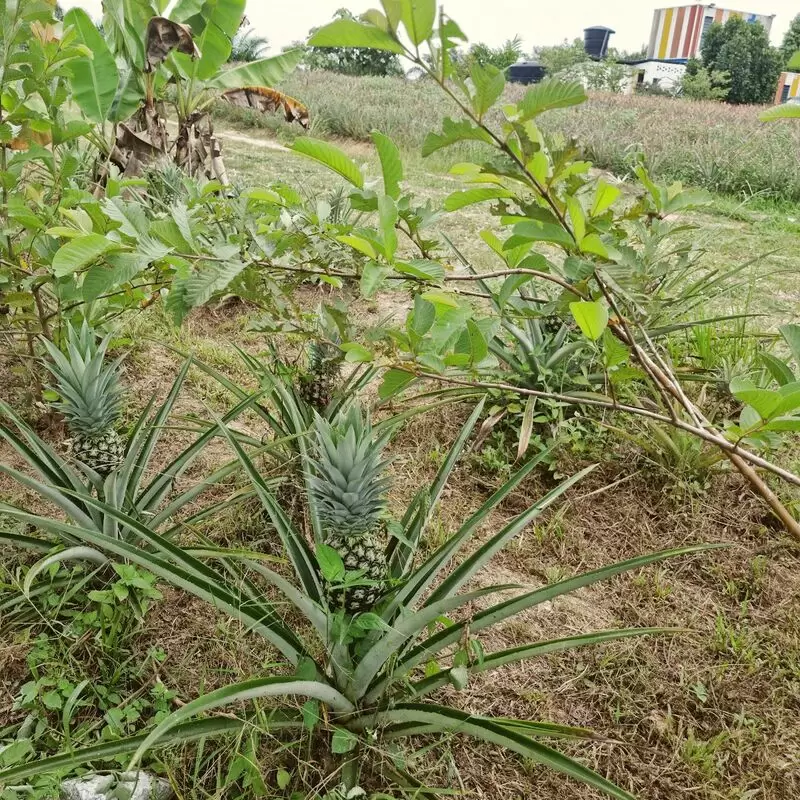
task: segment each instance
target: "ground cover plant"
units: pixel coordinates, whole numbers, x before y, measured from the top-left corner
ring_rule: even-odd
[[[123,231],[125,255],[147,254],[146,269],[172,270],[149,296],[109,317],[84,300],[43,331],[40,316],[13,315],[24,337],[9,359],[18,386],[38,405],[27,412],[13,386],[3,412],[1,653],[0,782],[5,797],[53,796],[64,774],[141,765],[166,776],[184,796],[299,798],[477,796],[671,797],[687,790],[700,797],[793,797],[796,666],[796,444],[800,342],[784,277],[797,269],[789,256],[764,250],[793,242],[794,224],[778,214],[760,218],[697,190],[663,182],[635,158],[626,184],[592,170],[579,149],[546,129],[587,100],[580,85],[550,80],[508,101],[501,70],[475,61],[468,77],[454,70],[450,54],[464,39],[456,23],[427,2],[388,3],[360,19],[344,17],[314,33],[312,48],[371,47],[410,58],[445,100],[443,118],[421,142],[427,162],[404,158],[402,145],[381,131],[369,131],[370,148],[303,135],[290,152],[232,140],[232,187],[158,164],[143,182],[111,181],[96,194],[69,194],[91,221],[58,211],[79,233],[49,228],[27,241],[38,206],[11,233],[9,252],[38,241],[70,262],[61,286],[79,293],[90,271],[106,269],[111,251],[87,250],[86,236]],[[51,25],[50,43],[69,37],[43,4],[26,23]],[[61,411],[74,442],[60,442]]]

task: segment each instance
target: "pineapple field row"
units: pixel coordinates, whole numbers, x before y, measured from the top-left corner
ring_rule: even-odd
[[[376,48],[412,61],[452,116],[438,115],[415,155],[378,129],[365,141],[328,141],[314,133],[314,106],[272,88],[298,67],[300,50],[223,69],[246,0],[178,1],[168,13],[151,0],[106,0],[101,30],[77,7],[58,20],[54,4],[43,0],[2,6],[0,145],[0,327],[5,343],[0,396],[0,800],[61,797],[337,800],[448,797],[526,800],[550,798],[789,800],[800,793],[800,617],[798,610],[800,367],[796,242],[800,226],[791,209],[659,182],[642,156],[616,175],[594,169],[581,146],[551,132],[559,114],[576,113],[587,98],[582,85],[551,80],[507,94],[502,71],[474,63],[467,81],[452,67],[465,40],[458,24],[430,0],[393,0],[357,19],[340,19],[314,32],[311,47]],[[295,133],[291,148],[224,128],[212,115],[219,102],[283,118]]]

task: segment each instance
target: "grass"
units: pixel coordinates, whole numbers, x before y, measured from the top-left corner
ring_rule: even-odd
[[[760,197],[794,202],[800,200],[800,127],[790,122],[766,124],[758,120],[759,107],[656,97],[599,94],[580,107],[549,113],[542,121],[546,131],[577,137],[587,157],[598,166],[626,176],[640,154],[645,154],[656,178],[675,180],[741,198]],[[392,137],[406,152],[418,152],[428,132],[439,127],[443,118],[456,112],[455,107],[431,80],[408,81],[401,78],[353,77],[315,71],[295,73],[279,87],[308,105],[312,115],[311,135],[369,142],[371,130],[378,129]],[[280,116],[266,116],[226,106],[219,109],[221,117],[235,124],[265,129],[291,140],[300,130],[289,130]],[[518,100],[525,88],[511,84],[506,90],[508,100]],[[453,151],[465,156],[481,153],[479,147],[463,145]]]

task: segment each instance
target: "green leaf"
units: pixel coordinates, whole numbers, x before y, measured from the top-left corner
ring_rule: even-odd
[[[800,325],[796,324],[787,324],[780,327],[779,331],[789,347],[791,351],[797,366],[800,367]]]
[[[320,569],[324,578],[331,583],[339,583],[345,578],[345,568],[343,560],[337,551],[332,547],[321,542],[317,547],[316,554]]]
[[[415,380],[415,376],[412,374],[403,370],[395,369],[390,369],[385,373],[378,392],[380,400],[384,400],[398,393],[410,383]]]
[[[595,341],[602,336],[607,327],[609,318],[607,308],[602,303],[595,301],[592,302],[584,301],[570,303],[570,310],[575,320],[583,333],[588,339]]]
[[[102,123],[106,121],[117,90],[119,75],[115,60],[104,39],[87,13],[82,8],[72,8],[64,16],[64,26],[73,26],[75,33],[75,43],[84,46],[91,52],[91,56],[82,56],[69,61],[71,96],[85,116],[94,123]]]
[[[43,558],[31,566],[25,577],[22,589],[26,596],[30,594],[33,583],[39,575],[53,565],[65,561],[88,561],[102,565],[108,563],[109,558],[96,549],[82,546],[76,546],[67,548]]]
[[[462,665],[450,669],[448,675],[450,683],[454,686],[454,688],[460,691],[466,687],[468,681],[469,673],[467,667]]]
[[[511,249],[519,244],[518,240],[541,241],[557,244],[570,248],[575,246],[575,242],[568,232],[559,224],[537,220],[526,220],[515,225],[513,229],[515,235],[505,243],[504,247]]]
[[[0,769],[0,785],[10,785],[23,782],[28,778],[50,773],[59,773],[66,774],[75,768],[91,762],[111,761],[120,755],[134,751],[145,738],[143,734],[132,737],[110,741],[44,758],[38,758],[32,761],[5,769]],[[202,739],[210,736],[235,733],[248,729],[251,723],[246,720],[235,719],[228,717],[215,717],[184,724],[173,729],[158,745],[162,747],[178,742]],[[297,727],[296,721],[290,724],[276,720],[268,726],[277,730],[283,727]]]
[[[423,157],[430,155],[440,149],[462,141],[471,140],[483,142],[492,145],[493,140],[489,132],[467,120],[456,121],[447,117],[443,122],[442,133],[438,134],[432,132],[428,134],[423,144],[422,153]]]
[[[470,349],[470,360],[473,365],[478,365],[488,356],[489,350],[486,338],[476,323],[472,320],[467,320],[467,329],[469,337]]]
[[[52,266],[55,277],[64,277],[79,271],[106,253],[121,249],[120,244],[99,234],[90,234],[70,240],[58,250],[53,258]]]
[[[360,289],[362,296],[368,299],[371,298],[380,286],[388,273],[387,268],[381,267],[376,261],[369,261],[364,264],[360,280]]]
[[[291,774],[285,769],[279,767],[276,777],[276,781],[278,788],[282,790],[286,789],[291,781]]]
[[[319,701],[311,699],[305,702],[301,709],[304,727],[309,730],[313,730],[320,721],[321,719],[319,708]]]
[[[369,240],[355,234],[349,234],[336,237],[338,241],[348,245],[373,260],[377,258],[377,254],[373,245]]]
[[[732,395],[738,400],[750,406],[765,420],[769,419],[778,409],[781,404],[781,397],[778,392],[759,388],[749,379],[738,377],[731,380],[729,387]]]
[[[569,214],[569,218],[572,225],[573,234],[578,243],[583,247],[582,242],[586,235],[586,216],[579,199],[575,195],[567,198],[566,204]]]
[[[441,263],[426,259],[414,259],[409,262],[395,262],[393,266],[397,273],[409,275],[427,281],[440,281],[445,275],[445,268]]]
[[[800,71],[800,51],[796,51],[789,60],[788,64],[786,66],[787,71]]]
[[[142,735],[110,741],[44,758],[40,758],[6,769],[0,770],[0,785],[10,785],[23,782],[28,778],[50,773],[59,773],[66,774],[77,767],[93,762],[110,761],[120,755],[134,751],[146,737]],[[158,746],[163,747],[173,743],[201,739],[211,736],[237,733],[249,728],[251,723],[244,719],[240,720],[227,717],[214,717],[177,726],[165,737],[161,740]],[[288,723],[277,718],[270,721],[269,729],[294,728],[298,727],[296,722]]]
[[[379,156],[383,177],[385,194],[396,200],[399,198],[401,189],[400,185],[404,177],[402,162],[399,149],[392,139],[379,131],[375,130],[371,134]]]
[[[550,163],[548,158],[544,151],[538,150],[533,156],[527,165],[528,170],[539,184],[546,185],[550,170]]]
[[[397,237],[395,226],[398,220],[398,211],[395,203],[391,196],[387,195],[381,195],[378,199],[378,211],[386,259],[391,262],[393,260],[397,247]]]
[[[590,217],[598,217],[611,207],[616,200],[620,197],[621,191],[616,187],[609,184],[605,181],[600,179],[597,184],[594,198],[590,213]]]
[[[390,629],[386,622],[377,614],[373,612],[366,612],[358,615],[355,621],[355,624],[359,629],[364,630],[385,631]]]
[[[380,713],[381,723],[407,725],[414,722],[427,724],[429,733],[447,733],[464,735],[502,747],[596,789],[617,800],[636,800],[635,797],[591,769],[553,749],[546,746],[523,734],[519,730],[496,721],[444,706],[429,704],[398,703],[394,708]]]
[[[796,379],[794,374],[790,367],[782,360],[768,353],[762,353],[761,359],[772,377],[781,386],[794,382]]]
[[[341,350],[346,353],[345,360],[349,363],[368,363],[374,360],[374,354],[360,343],[350,342],[340,345]]]
[[[303,58],[303,49],[297,48],[277,55],[261,59],[227,69],[223,69],[215,76],[208,81],[209,86],[222,89],[232,89],[248,87],[260,87],[269,88],[275,86],[296,68]]]
[[[554,78],[546,78],[541,82],[528,89],[518,107],[523,120],[528,120],[548,110],[576,105],[584,102],[588,99],[583,86],[578,82],[563,82]]]
[[[495,103],[502,94],[505,87],[505,77],[503,71],[490,64],[481,65],[475,61],[470,68],[470,74],[474,90],[472,97],[472,104],[474,113],[480,119]]]
[[[609,258],[609,252],[597,233],[591,233],[584,236],[580,241],[579,246],[582,252],[594,254],[604,258]]]
[[[475,187],[477,188],[464,189],[454,192],[445,199],[444,208],[449,212],[455,211],[470,205],[491,200],[514,197],[513,192],[503,187]]]
[[[401,12],[401,18],[408,35],[413,44],[417,46],[423,43],[431,36],[436,16],[436,0],[400,0]]]
[[[204,262],[200,261],[184,283],[185,301],[192,307],[197,307],[207,302],[214,294],[224,290],[245,268],[246,264],[242,259],[228,262]]]
[[[258,698],[291,696],[317,699],[339,713],[352,713],[354,709],[353,704],[334,688],[323,682],[283,677],[272,677],[268,678],[257,678],[223,687],[193,700],[170,714],[155,727],[136,750],[130,762],[129,769],[133,768],[140,761],[144,754],[172,729],[181,723],[194,717],[220,707]]]
[[[85,300],[90,301],[111,289],[129,282],[138,275],[148,266],[149,258],[146,253],[134,252],[136,253],[110,253],[106,259],[107,263],[95,264],[87,270],[84,276],[82,287],[82,295]]]
[[[338,728],[334,728],[331,745],[332,752],[335,754],[343,754],[351,751],[355,749],[358,743],[358,738],[351,732],[345,729],[336,727]]]
[[[330,48],[347,47],[375,49],[400,54],[404,54],[404,48],[391,34],[373,25],[347,19],[340,19],[322,27],[311,36],[306,45],[311,47]]]
[[[351,159],[339,148],[329,143],[304,136],[296,140],[292,147],[294,151],[313,159],[337,173],[359,189],[364,187],[364,177],[355,162]]]

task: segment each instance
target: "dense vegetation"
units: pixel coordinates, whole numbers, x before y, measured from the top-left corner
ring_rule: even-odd
[[[798,541],[796,432],[800,431],[800,328],[774,305],[796,263],[776,271],[767,256],[707,252],[709,192],[662,181],[638,151],[625,154],[625,182],[592,168],[590,134],[581,150],[564,135],[588,101],[581,83],[553,80],[507,91],[502,67],[468,49],[462,31],[430,0],[388,0],[358,19],[344,13],[310,37],[311,50],[375,52],[412,60],[435,118],[409,123],[366,100],[400,85],[386,78],[300,77],[294,97],[283,91],[302,50],[224,70],[245,11],[245,0],[181,0],[166,19],[149,0],[106,0],[102,32],[77,8],[56,25],[51,2],[3,6],[0,281],[7,375],[1,400],[0,780],[1,800],[56,797],[62,777],[121,767],[167,777],[183,796],[339,800],[450,796],[454,790],[491,796],[673,797],[677,794],[794,797],[799,778],[784,768],[792,753],[800,633],[792,606]],[[225,162],[209,110],[215,100],[309,127],[309,106],[323,117],[284,153],[272,179],[264,181],[252,149]],[[320,137],[335,128],[307,89],[322,79],[359,97],[364,116],[352,128],[361,150]],[[416,178],[446,161],[454,165],[437,192]],[[108,774],[108,796],[128,796],[131,781]],[[467,80],[455,54],[471,51]],[[299,158],[314,182],[294,179]],[[416,142],[426,162],[404,157]]]

